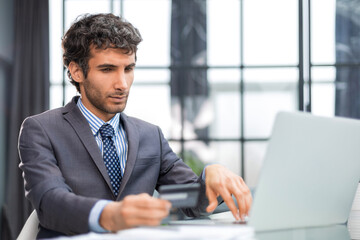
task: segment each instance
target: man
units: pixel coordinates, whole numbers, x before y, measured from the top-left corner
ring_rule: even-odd
[[[199,216],[213,211],[218,204],[217,197],[221,196],[237,220],[248,214],[252,199],[249,189],[241,178],[220,165],[208,165],[199,177],[172,151],[159,128],[136,118],[129,117],[122,113],[125,108],[130,88],[133,82],[136,59],[137,46],[142,40],[139,31],[128,22],[111,14],[100,14],[96,15],[86,15],[76,21],[64,35],[62,43],[64,64],[68,70],[68,75],[82,97],[75,97],[64,107],[26,118],[22,126],[19,139],[20,166],[25,182],[26,195],[38,213],[40,224],[39,238],[78,234],[90,231],[100,232],[115,231],[141,225],[157,225],[168,215],[171,204],[167,201],[151,197],[153,191],[162,185],[171,184],[201,183],[201,194],[198,207],[183,210],[188,216]],[[233,201],[232,194],[238,203],[238,209]]]

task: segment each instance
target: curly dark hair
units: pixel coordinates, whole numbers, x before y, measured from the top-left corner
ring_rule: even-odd
[[[118,16],[111,14],[98,14],[92,15],[88,13],[77,18],[76,20],[62,38],[63,58],[64,65],[68,68],[71,61],[77,63],[81,68],[85,77],[87,77],[88,69],[88,62],[91,56],[90,53],[90,47],[95,45],[95,48],[107,49],[108,48],[119,48],[125,50],[125,54],[137,53],[137,46],[142,40],[142,38],[137,28],[136,28],[130,23]],[[73,80],[69,70],[66,71],[71,83],[76,86],[77,92],[80,92],[79,84]]]

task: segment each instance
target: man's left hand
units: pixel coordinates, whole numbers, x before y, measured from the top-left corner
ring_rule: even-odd
[[[236,220],[243,220],[249,213],[250,208],[252,203],[252,198],[251,193],[249,189],[241,177],[235,174],[223,166],[222,165],[214,164],[215,165],[210,165],[205,168],[205,174],[206,194],[209,201],[209,205],[206,210],[210,212],[214,211],[218,204],[217,199],[218,196],[221,196],[232,213]],[[238,209],[232,197],[233,194],[238,204]]]

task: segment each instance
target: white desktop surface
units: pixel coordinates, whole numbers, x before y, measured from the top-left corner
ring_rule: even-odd
[[[254,230],[250,227],[223,226],[187,225],[166,225],[168,226],[150,227],[141,227],[120,231],[118,233],[110,234],[100,234],[92,233],[70,237],[61,237],[56,239],[61,240],[105,240],[167,240],[171,239],[178,240],[185,240],[183,239],[195,240],[254,240]]]
[[[228,240],[302,240],[349,240],[351,239],[346,225],[336,225],[312,228],[303,228],[263,232],[255,233],[253,228],[242,224],[226,225],[214,224],[219,221],[224,221],[232,222],[234,219],[230,212],[226,212],[211,215],[209,220],[207,220],[209,224],[204,224],[206,223],[206,219],[199,219],[180,221],[174,221],[169,225],[154,227],[140,227],[122,231],[112,234],[100,234],[92,233],[70,237],[61,237],[56,240],[139,240],[137,239],[146,240],[172,240]]]

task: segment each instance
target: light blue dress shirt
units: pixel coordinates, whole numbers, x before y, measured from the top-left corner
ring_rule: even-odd
[[[120,123],[120,113],[117,113],[112,119],[106,122],[112,126],[115,132],[113,139],[119,157],[121,170],[121,175],[123,176],[125,168],[127,156],[128,149],[128,145],[125,131]],[[87,109],[83,104],[80,97],[77,103],[77,105],[89,124],[92,132],[98,145],[101,152],[103,155],[103,144],[99,130],[100,128],[105,122],[96,116]],[[108,232],[100,226],[99,221],[100,216],[103,209],[110,201],[108,200],[99,200],[94,206],[91,211],[89,217],[89,227],[91,231],[98,232]]]

